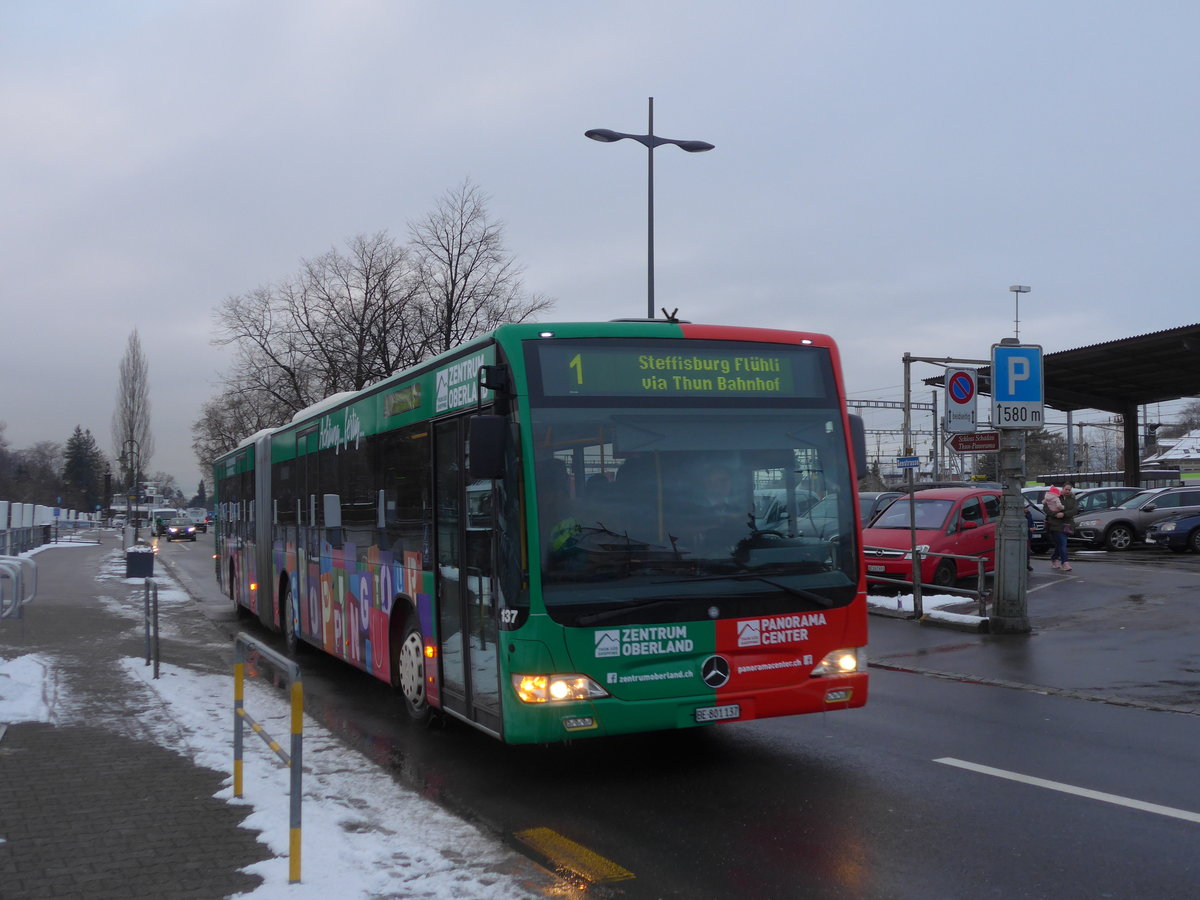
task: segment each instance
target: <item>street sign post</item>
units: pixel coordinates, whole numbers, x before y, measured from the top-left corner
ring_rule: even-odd
[[[947,368],[945,378],[945,412],[944,428],[947,433],[970,433],[977,430],[977,378],[975,369]]]
[[[1023,430],[1044,428],[1044,389],[1042,349],[1039,345],[1021,345],[1017,339],[1005,339],[992,347],[993,426],[999,430],[1000,440],[997,469],[1003,486],[999,521],[996,533],[996,549],[992,613],[989,620],[989,630],[994,634],[1027,634],[1031,631],[1027,601],[1027,568],[1028,534],[1021,485]]]
[[[1042,429],[1044,425],[1044,384],[1041,346],[1000,343],[991,346],[993,402],[992,425],[998,428],[1025,429]]]
[[[970,434],[960,433],[952,435],[946,442],[954,451],[961,453],[997,452],[1000,448],[1000,433],[996,431],[977,431]]]

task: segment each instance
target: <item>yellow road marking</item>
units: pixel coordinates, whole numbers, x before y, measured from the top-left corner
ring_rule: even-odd
[[[539,827],[517,832],[516,837],[555,864],[593,883],[611,882],[633,879],[636,875],[604,857],[548,828]]]

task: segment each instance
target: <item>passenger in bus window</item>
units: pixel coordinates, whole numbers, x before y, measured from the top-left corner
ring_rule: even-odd
[[[723,463],[713,463],[702,469],[693,502],[688,505],[686,528],[691,534],[696,551],[707,556],[724,556],[741,539],[747,536],[749,517],[754,510],[747,491],[743,491],[738,472],[733,466]]]
[[[538,464],[538,497],[543,546],[543,559],[548,568],[561,567],[574,554],[582,528],[573,510],[566,467],[561,460],[547,459]]]

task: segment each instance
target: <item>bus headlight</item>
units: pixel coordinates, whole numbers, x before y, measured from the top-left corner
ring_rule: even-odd
[[[608,692],[589,677],[579,674],[544,675],[524,674],[513,674],[512,679],[513,687],[521,701],[533,704],[554,701],[573,701],[595,699],[609,696]]]
[[[812,671],[811,675],[843,675],[866,671],[866,657],[864,648],[849,648],[836,650],[826,654]]]

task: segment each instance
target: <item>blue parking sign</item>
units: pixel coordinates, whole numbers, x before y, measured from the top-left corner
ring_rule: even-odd
[[[992,348],[992,366],[993,426],[1000,428],[1037,429],[1044,427],[1044,389],[1041,345],[995,344]]]

